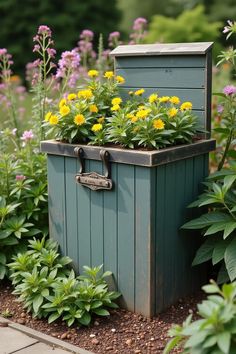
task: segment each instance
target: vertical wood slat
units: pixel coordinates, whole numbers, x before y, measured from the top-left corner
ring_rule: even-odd
[[[103,249],[103,235],[104,231],[103,220],[103,208],[104,210],[103,201],[103,197],[104,191],[92,191],[90,197],[90,211],[91,215],[90,219],[91,231],[91,263],[93,267],[96,266],[104,264]],[[90,170],[88,171],[93,171],[102,174],[102,163],[99,161],[90,161]]]
[[[104,191],[104,230],[103,228],[104,235],[104,269],[109,270],[113,273],[112,279],[108,278],[109,286],[113,289],[117,289],[118,268],[117,264],[118,260],[118,237],[117,233],[118,225],[118,212],[117,208],[118,200],[117,187],[118,189],[117,178],[117,164],[111,164],[111,174],[114,186],[112,191]]]
[[[118,198],[118,279],[117,279],[119,291],[125,295],[122,299],[123,304],[132,311],[134,311],[134,290],[135,268],[134,266],[135,260],[134,230],[136,221],[134,217],[135,193],[134,195],[135,183],[135,167],[120,164],[117,166],[118,170],[117,190]]]
[[[136,166],[135,171],[135,221],[135,285],[135,310],[140,311],[141,307],[148,316],[151,316],[153,312],[153,305],[152,290],[153,278],[152,259],[151,257],[154,237],[152,231],[153,226],[152,224],[153,220],[151,220],[152,214],[152,209],[154,206],[152,202],[152,175],[154,170]]]
[[[62,254],[67,254],[66,235],[65,212],[65,183],[64,170],[65,166],[64,161],[64,157],[50,155],[47,162],[48,174],[48,193],[49,197],[48,201],[49,205],[49,216],[50,236],[56,240],[59,243]],[[59,189],[62,192],[57,193]]]
[[[79,268],[81,273],[84,265],[90,266],[92,265],[91,258],[91,226],[90,222],[91,214],[90,205],[91,191],[87,188],[82,187],[84,186],[77,184],[77,210],[78,236],[79,252],[78,250],[79,258]],[[90,161],[86,160],[85,167],[86,171],[89,171]],[[77,168],[79,167],[77,163]]]
[[[77,172],[77,168],[76,159],[72,158],[66,158],[65,161],[65,202],[66,208],[65,212],[67,243],[67,254],[73,261],[73,267],[78,271],[79,269],[78,258],[79,260],[78,253],[79,244],[78,246],[77,214],[77,202],[76,191],[77,187],[75,179],[75,176]]]

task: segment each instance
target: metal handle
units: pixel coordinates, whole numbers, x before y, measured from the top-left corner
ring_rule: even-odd
[[[111,167],[109,161],[109,153],[107,150],[101,149],[100,152],[100,156],[103,163],[105,172],[104,175],[101,175],[96,172],[89,172],[85,173],[85,165],[84,152],[83,148],[79,147],[75,147],[74,151],[78,158],[80,164],[80,168],[78,173],[76,174],[75,178],[78,183],[92,190],[111,190],[113,185],[111,178]]]

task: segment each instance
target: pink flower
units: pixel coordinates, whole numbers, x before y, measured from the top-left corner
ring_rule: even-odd
[[[38,34],[41,35],[46,35],[50,37],[51,35],[51,30],[48,26],[44,25],[40,25],[42,26],[39,26],[38,30]]]
[[[0,56],[6,55],[7,53],[7,49],[5,48],[0,48]]]
[[[14,128],[12,131],[12,135],[15,136],[16,134],[17,128]]]
[[[26,142],[27,142],[33,139],[34,135],[32,131],[33,130],[26,131],[28,130],[24,131],[23,136],[22,134],[21,140],[25,141]]]
[[[147,24],[147,20],[145,18],[141,17],[140,17],[136,19],[135,20],[133,26],[133,30],[137,31],[139,30],[143,30]]]
[[[229,96],[235,94],[236,94],[236,86],[232,85],[228,85],[224,87],[223,92],[225,95]]]
[[[16,175],[16,180],[18,181],[22,181],[26,179],[27,178],[23,175]]]
[[[94,34],[91,30],[87,29],[85,29],[85,31],[84,29],[80,35],[80,38],[83,39],[90,41],[93,40]]]

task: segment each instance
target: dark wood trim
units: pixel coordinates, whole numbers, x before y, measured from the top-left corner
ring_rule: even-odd
[[[44,141],[41,142],[41,151],[49,154],[73,157],[76,157],[75,148],[80,146],[83,150],[85,159],[94,160],[101,160],[100,153],[101,150],[107,150],[110,155],[110,162],[114,162],[149,167],[165,164],[203,154],[214,150],[216,144],[214,139],[210,139],[206,140],[199,140],[191,144],[181,145],[158,150],[144,151],[146,150],[139,150],[123,149],[118,147],[102,146],[94,146],[82,144],[74,144],[62,143],[54,140]]]

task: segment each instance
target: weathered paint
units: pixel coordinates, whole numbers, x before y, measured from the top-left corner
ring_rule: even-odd
[[[198,276],[192,281],[194,271],[191,267],[191,262],[197,246],[189,234],[187,238],[179,234],[179,228],[186,220],[186,206],[198,195],[200,183],[208,173],[206,162],[209,154],[205,154],[151,168],[140,166],[112,163],[112,170],[111,174],[115,187],[110,191],[92,191],[76,183],[75,175],[78,171],[78,165],[75,157],[68,157],[48,155],[49,199],[50,221],[50,235],[59,242],[63,253],[73,258],[75,268],[81,273],[83,265],[93,266],[103,264],[105,270],[112,270],[113,278],[108,281],[122,293],[122,305],[133,311],[139,312],[149,316],[154,315],[173,303],[180,297],[190,293],[200,286],[201,280]],[[86,160],[86,171],[95,171],[102,174],[102,161],[92,161]]]

